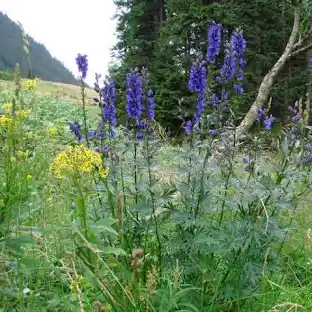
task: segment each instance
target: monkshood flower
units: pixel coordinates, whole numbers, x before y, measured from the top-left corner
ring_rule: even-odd
[[[244,90],[242,86],[235,84],[233,84],[233,88],[235,92],[239,94],[243,94],[244,92]]]
[[[137,138],[139,141],[143,140],[144,137],[143,130],[147,127],[146,122],[145,122],[142,120],[137,120],[136,125],[138,130],[137,134]]]
[[[194,124],[195,126],[198,125],[199,121],[200,118],[204,108],[204,94],[203,92],[199,92],[197,98],[198,103],[196,107],[196,111],[194,117]]]
[[[218,24],[214,21],[213,20],[209,27],[208,32],[208,44],[207,53],[206,57],[208,62],[213,63],[215,63],[216,59],[216,56],[219,55],[220,51],[221,44],[222,28],[222,24]]]
[[[109,82],[111,83],[105,82],[104,81],[104,86],[102,92],[103,103],[102,106],[102,111],[103,121],[107,123],[111,126],[117,126],[116,112],[115,105],[115,85],[114,81]]]
[[[300,119],[300,115],[298,112],[296,115],[292,116],[291,120],[293,121],[291,122],[296,122]]]
[[[243,81],[243,70],[246,66],[246,62],[244,58],[246,51],[246,41],[243,35],[242,30],[235,30],[231,36],[231,41],[225,45],[224,63],[220,71],[220,75],[215,78],[216,82],[220,83],[223,81],[229,81],[233,80],[236,74],[237,81]],[[243,87],[238,85],[239,84],[234,84],[233,87],[234,91],[242,95],[244,91]]]
[[[271,130],[273,124],[276,119],[276,118],[271,115],[269,117],[267,114],[267,110],[265,107],[264,109],[258,108],[257,111],[257,116],[256,121],[260,123],[263,119],[263,125],[265,130]]]
[[[78,121],[74,121],[73,123],[69,123],[69,128],[71,132],[75,135],[78,142],[80,143],[82,139],[82,136],[80,131],[81,127],[81,126]]]
[[[190,120],[188,120],[185,125],[184,127],[185,131],[188,135],[191,133],[193,125],[192,127],[192,121]]]
[[[246,66],[246,62],[244,58],[244,56],[246,52],[246,41],[243,35],[243,31],[241,30],[235,30],[232,34],[231,39],[231,43],[233,51],[233,53],[235,56],[237,60],[238,70],[237,76],[237,80],[239,81],[243,80],[243,70]]]
[[[87,55],[83,55],[79,54],[78,55],[76,59],[76,63],[78,67],[78,70],[81,74],[82,79],[85,79],[87,75],[88,68],[88,64]]]
[[[223,87],[221,91],[221,101],[226,105],[230,104],[229,103],[228,95],[224,87]]]
[[[129,119],[135,120],[139,118],[141,115],[144,107],[143,106],[143,88],[142,77],[138,72],[137,70],[131,70],[127,75],[127,79],[126,77],[127,82],[126,103],[126,109]]]
[[[220,71],[220,77],[216,78],[217,83],[218,82],[225,81],[229,81],[233,79],[235,75],[236,71],[237,63],[237,56],[231,45],[232,44],[227,44],[225,50],[224,62],[222,67]]]
[[[257,122],[260,122],[265,115],[266,117],[266,109],[264,108],[265,109],[258,108],[257,111],[257,119],[256,117]]]
[[[270,117],[266,116],[263,123],[264,125],[265,130],[271,130],[273,122],[275,121],[275,117],[272,117],[272,114]]]
[[[200,57],[196,62],[193,63],[191,67],[189,80],[188,85],[189,91],[194,93],[203,92],[206,88],[207,70],[205,61],[202,61]]]
[[[312,163],[312,154],[308,155],[308,157],[306,159],[305,164],[308,165]]]
[[[309,60],[309,70],[312,71],[312,57],[310,57]]]
[[[300,117],[300,113],[298,109],[298,103],[296,102],[293,108],[290,104],[288,107],[288,111],[294,116],[291,117],[291,121],[294,122],[295,122],[299,121],[301,116]]]
[[[204,92],[206,89],[207,70],[205,61],[203,61],[201,56],[199,56],[197,60],[192,65],[190,72],[190,76],[188,84],[189,91],[190,91],[197,94],[197,100],[198,102],[196,107],[196,111],[194,115],[194,126],[197,126],[203,110],[204,108]],[[188,133],[192,127],[189,122],[185,128],[186,132]]]

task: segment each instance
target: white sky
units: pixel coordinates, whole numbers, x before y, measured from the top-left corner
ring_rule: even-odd
[[[112,0],[21,0],[0,0],[0,10],[8,15],[12,20],[19,21],[23,24],[25,31],[38,42],[44,44],[52,56],[60,60],[70,70],[77,76],[78,74],[75,59],[78,53],[87,54],[89,63],[89,70],[87,78],[88,83],[93,84],[96,71],[105,75],[108,69],[108,65],[111,60],[110,54],[110,49],[115,43],[115,23],[112,19],[116,9]]]

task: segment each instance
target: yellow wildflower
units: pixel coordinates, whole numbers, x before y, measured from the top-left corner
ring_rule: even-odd
[[[69,285],[71,292],[73,292],[77,291],[77,288],[81,289],[84,285],[84,277],[80,275],[74,280],[73,278],[70,282],[70,287]]]
[[[57,129],[53,127],[50,127],[48,130],[49,135],[53,136],[54,135],[57,133]]]
[[[2,107],[4,112],[7,114],[11,112],[12,108],[12,103],[4,103]]]
[[[25,110],[20,110],[16,112],[16,115],[22,117],[28,117],[31,112],[31,110],[29,109]]]
[[[17,151],[17,155],[20,159],[24,159],[28,154],[28,151],[25,152],[21,150],[19,150]]]
[[[13,120],[5,115],[1,115],[0,118],[0,125],[4,125],[4,126],[12,124]]]
[[[23,85],[24,87],[24,89],[29,90],[34,90],[36,87],[39,80],[40,79],[36,78],[34,79],[26,80]]]
[[[52,164],[51,169],[54,174],[57,178],[62,179],[66,174],[81,173],[90,173],[98,168],[99,171],[103,170],[101,155],[93,150],[87,148],[83,145],[77,145],[75,146],[70,146],[58,154],[55,158]]]
[[[101,168],[99,171],[100,178],[101,177],[103,178],[107,177],[108,173],[108,169],[104,168]]]

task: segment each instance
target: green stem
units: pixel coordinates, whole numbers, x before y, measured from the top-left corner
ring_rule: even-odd
[[[195,211],[195,219],[196,221],[199,212],[200,206],[201,203],[203,199],[204,187],[204,183],[205,171],[209,156],[211,155],[210,151],[211,150],[207,148],[207,149],[204,160],[203,165],[201,177],[200,184],[200,192],[198,197],[197,204]]]
[[[81,92],[82,100],[83,108],[82,106],[83,114],[84,129],[86,142],[88,149],[90,146],[88,135],[87,119],[86,104],[85,84],[83,79],[81,79]]]
[[[191,179],[191,175],[192,161],[192,157],[190,154],[189,159],[189,165],[188,180],[188,186],[190,185]],[[193,143],[192,138],[192,134],[190,134],[189,141],[190,147],[189,145],[190,149],[190,153],[192,153]]]
[[[149,141],[148,134],[146,134],[146,149],[147,159],[148,171],[149,181],[149,185],[152,207],[153,218],[155,223],[155,229],[158,246],[158,259],[160,270],[160,277],[162,273],[162,248],[157,218],[155,215],[155,210],[156,212],[155,205],[155,198],[153,190],[152,192],[152,187],[153,183],[151,169],[151,158]]]

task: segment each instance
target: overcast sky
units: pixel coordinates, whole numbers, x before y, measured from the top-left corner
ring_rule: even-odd
[[[111,20],[116,10],[112,0],[29,0],[0,0],[0,11],[6,13],[10,18],[23,24],[25,31],[37,41],[45,45],[52,55],[64,63],[66,67],[72,71],[75,75],[78,75],[75,62],[75,59],[78,53],[84,54],[88,54],[89,65],[88,82],[93,84],[95,72],[106,74],[110,60],[110,48],[115,44],[115,22]]]

